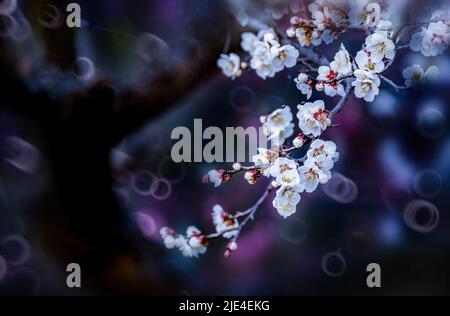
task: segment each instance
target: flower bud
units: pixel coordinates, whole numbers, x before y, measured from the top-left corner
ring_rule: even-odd
[[[290,38],[294,38],[296,35],[296,29],[293,27],[289,27],[286,32],[287,36]]]
[[[257,181],[260,175],[260,172],[257,170],[250,170],[245,173],[244,177],[248,182],[250,184],[255,184]]]
[[[228,244],[228,249],[232,251],[236,251],[238,248],[237,243],[233,241]]]
[[[320,92],[322,92],[324,90],[324,86],[323,82],[318,82],[315,86],[316,90]]]
[[[265,124],[267,121],[267,115],[262,115],[264,116],[260,116],[260,122],[261,124]]]
[[[304,136],[303,134],[299,134],[296,138],[294,138],[293,142],[293,146],[296,148],[301,148],[304,144]]]
[[[233,169],[236,171],[240,171],[242,169],[242,165],[238,162],[237,162],[233,164]]]

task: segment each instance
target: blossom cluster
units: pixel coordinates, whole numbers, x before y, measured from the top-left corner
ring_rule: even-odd
[[[294,115],[291,108],[286,105],[260,118],[264,133],[270,142],[269,148],[259,148],[249,167],[234,162],[232,170],[211,170],[204,178],[204,182],[211,182],[216,187],[231,180],[234,175],[244,172],[244,178],[252,185],[262,178],[268,178],[270,184],[259,200],[246,211],[229,214],[219,205],[213,206],[212,221],[216,231],[210,234],[204,234],[194,226],[190,226],[184,235],[176,234],[173,229],[165,227],[160,232],[167,248],[178,248],[184,256],[193,257],[205,253],[209,242],[213,239],[221,237],[227,240],[225,255],[227,257],[237,249],[237,240],[244,226],[253,219],[256,211],[272,190],[276,192],[271,204],[284,219],[296,212],[302,194],[314,192],[320,184],[326,184],[332,177],[331,171],[340,157],[335,143],[321,139],[325,130],[332,126],[333,116],[341,110],[350,94],[371,103],[379,93],[382,80],[398,90],[417,86],[428,78],[435,77],[438,72],[437,67],[432,66],[425,70],[419,65],[415,64],[404,69],[402,73],[405,83],[402,87],[382,75],[393,63],[400,46],[407,47],[426,56],[435,56],[442,53],[448,46],[450,38],[450,11],[439,10],[434,13],[428,23],[411,23],[396,27],[386,18],[389,14],[381,5],[369,0],[317,0],[307,6],[307,16],[290,18],[290,26],[284,34],[278,34],[273,27],[260,30],[254,33],[246,32],[241,35],[241,49],[250,56],[244,60],[236,53],[222,54],[216,63],[226,77],[234,79],[242,75],[244,70],[252,68],[261,79],[271,78],[286,68],[300,67],[294,80],[297,87],[307,100],[298,105],[296,115],[298,123],[294,123]],[[356,27],[367,35],[362,46],[353,57],[342,42],[333,59],[329,61],[310,47],[331,43],[344,32]],[[315,89],[330,97],[340,96],[340,100],[331,110],[327,110],[325,102],[321,99],[309,102]],[[369,23],[370,6],[375,3],[382,13],[376,23]],[[414,34],[405,46],[401,44],[404,29],[409,27],[407,34]],[[422,28],[415,33],[410,31],[418,26]]]
[[[368,102],[372,102],[379,92],[379,88],[381,81],[378,75],[383,72],[387,63],[395,58],[395,44],[390,38],[389,33],[385,28],[377,30],[366,38],[364,47],[357,53],[355,59],[351,56],[343,44],[335,55],[333,61],[328,65],[321,66],[317,69],[318,74],[316,78],[311,78],[305,73],[300,73],[294,80],[298,89],[309,99],[311,97],[314,87],[317,91],[322,92],[331,97],[345,95],[344,86],[342,82],[346,80],[350,81],[355,90],[355,96],[363,99]]]
[[[427,27],[423,26],[421,30],[413,35],[410,42],[410,47],[413,51],[420,52],[425,56],[436,56],[443,53],[447,49],[450,39],[450,15],[449,11],[439,10],[432,14],[430,21],[434,22],[429,23]]]

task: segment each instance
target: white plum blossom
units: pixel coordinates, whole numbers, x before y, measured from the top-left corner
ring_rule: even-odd
[[[328,113],[325,109],[325,105],[323,100],[316,100],[314,103],[308,102],[302,105],[298,105],[298,110],[297,117],[299,121],[299,127],[305,135],[311,135],[317,137],[332,123],[328,117]]]
[[[314,159],[307,159],[303,166],[299,167],[298,171],[300,176],[300,183],[303,184],[307,193],[311,193],[315,191],[320,183],[321,184],[327,183],[330,179],[330,175],[327,175],[323,170],[319,168]]]
[[[241,34],[241,48],[245,51],[251,54],[255,51],[256,47],[255,45],[259,40],[257,36],[253,33],[249,32],[245,32]]]
[[[304,188],[300,184],[293,186],[282,186],[277,190],[276,195],[273,201],[273,205],[277,210],[279,214],[284,218],[286,218],[290,216],[296,212],[297,205],[301,199],[300,192],[304,191]]]
[[[245,51],[253,55],[254,52],[256,48],[256,43],[263,40],[265,35],[268,34],[273,34],[275,37],[275,31],[271,28],[267,28],[269,29],[263,29],[259,31],[256,35],[253,33],[249,32],[245,32],[241,34],[241,48]]]
[[[420,84],[428,77],[429,77],[433,78],[437,76],[438,72],[438,68],[435,66],[430,66],[425,72],[422,67],[422,66],[415,64],[404,69],[402,73],[403,77],[405,80],[405,85],[408,87],[414,87]]]
[[[342,43],[340,49],[336,54],[335,53],[334,59],[330,64],[330,69],[339,74],[344,76],[350,74],[352,71],[352,65],[350,55]]]
[[[395,58],[395,44],[388,36],[385,32],[375,32],[367,37],[365,41],[366,49],[370,54],[370,59],[375,63],[381,61],[385,58],[391,60]]]
[[[337,151],[337,147],[335,143],[331,141],[324,141],[320,139],[316,139],[311,143],[310,148],[307,153],[307,157],[313,159],[318,159],[318,157],[324,157],[331,160],[335,163],[339,158],[339,154]]]
[[[230,55],[222,54],[221,55],[217,62],[217,66],[221,69],[224,75],[232,79],[233,80],[237,77],[239,77],[242,73],[242,71],[240,67],[240,58],[237,54],[233,53],[228,54]]]
[[[163,227],[160,231],[160,233],[164,241],[165,246],[170,249],[177,247],[184,256],[189,257],[198,257],[198,255],[206,253],[208,242],[207,238],[203,235],[199,229],[194,226],[189,226],[186,232],[186,236],[177,235],[173,229],[167,227]]]
[[[268,140],[270,140],[273,147],[281,146],[285,141],[288,138],[293,135],[294,124],[292,122],[293,116],[289,107],[284,105],[282,108],[276,110],[266,117],[266,121],[263,125],[263,131],[266,136],[268,136]]]
[[[258,154],[252,157],[252,161],[255,166],[255,167],[260,168],[263,174],[263,175],[268,176],[270,172],[270,167],[274,161],[278,158],[279,154],[277,151],[274,151],[263,148],[258,148]]]
[[[302,94],[306,95],[307,101],[312,95],[312,90],[313,84],[312,80],[309,79],[308,75],[304,73],[300,73],[297,78],[293,79],[296,84],[297,89],[301,91]]]
[[[297,169],[297,163],[293,160],[286,158],[277,158],[274,163],[271,167],[270,171],[270,175],[275,178],[275,181],[280,185],[296,185],[300,182],[299,175]]]
[[[355,89],[355,96],[359,98],[363,98],[367,102],[371,102],[374,100],[375,96],[379,94],[379,89],[380,81],[379,77],[371,72],[359,69],[354,72],[357,79],[352,82],[352,87],[353,85]]]
[[[176,234],[174,230],[168,227],[164,227],[160,229],[160,234],[163,240],[164,244],[166,248],[171,249],[177,246],[178,243]]]
[[[210,170],[207,174],[206,179],[207,181],[205,182],[210,182],[214,184],[214,187],[217,187],[221,185],[223,181],[223,171],[214,170]]]
[[[429,23],[428,28],[423,27],[421,31],[413,35],[410,42],[410,47],[413,51],[420,52],[425,56],[436,56],[443,53],[447,49],[450,38],[450,31],[449,26],[441,21]]]
[[[236,237],[238,234],[238,230],[239,224],[236,219],[231,217],[228,213],[223,210],[222,206],[218,205],[214,205],[212,215],[213,223],[217,232],[222,233],[224,238],[229,239]]]
[[[380,73],[384,70],[385,66],[383,61],[381,60],[377,62],[371,59],[372,54],[366,50],[362,50],[357,53],[357,54],[355,58],[355,61],[359,69],[369,72],[376,73]]]
[[[299,55],[299,51],[291,45],[285,45],[280,48],[278,53],[280,54],[277,57],[280,62],[287,68],[291,68],[295,66],[297,62]]]
[[[243,33],[241,45],[243,49],[250,53],[251,57],[250,63],[250,67],[256,71],[257,75],[264,79],[275,76],[275,74],[281,71],[285,68],[290,68],[296,65],[299,55],[299,51],[291,45],[287,45],[281,46],[275,33],[269,30],[268,29],[264,35],[260,34],[257,36],[251,33]]]
[[[344,96],[345,92],[343,85],[339,81],[339,74],[331,69],[327,66],[320,66],[318,69],[318,74],[317,79],[323,86],[324,91],[327,96],[333,97],[337,95]]]
[[[250,184],[255,184],[261,175],[260,171],[256,169],[252,170],[250,170],[245,173],[244,177],[248,182]]]
[[[189,226],[186,232],[187,242],[188,243],[184,243],[184,237],[180,242],[179,248],[181,252],[182,250],[183,255],[190,257],[196,257],[200,254],[204,254],[206,252],[207,248],[208,241],[204,235],[203,236],[199,229],[194,226]]]
[[[419,65],[415,64],[404,69],[402,73],[403,77],[405,80],[405,85],[409,87],[413,87],[419,85],[422,81],[424,76],[424,72],[423,68]]]

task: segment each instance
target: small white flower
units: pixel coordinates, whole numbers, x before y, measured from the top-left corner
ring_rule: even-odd
[[[206,252],[207,248],[208,241],[204,235],[203,236],[199,229],[194,226],[189,226],[186,232],[187,243],[182,242],[179,246],[180,250],[182,251],[183,255],[190,257],[196,257],[200,254],[204,254]]]
[[[307,159],[304,164],[304,165],[299,168],[300,179],[300,183],[304,186],[307,193],[313,193],[317,188],[319,183],[323,184],[329,181],[331,175],[328,175],[316,165],[315,160]]]
[[[355,96],[359,98],[363,98],[367,102],[371,102],[374,100],[375,96],[379,94],[379,90],[380,80],[378,76],[370,72],[359,69],[354,72],[357,79],[353,81],[351,85],[355,87]]]
[[[278,58],[284,66],[284,67],[288,68],[292,68],[293,67],[297,64],[297,60],[299,56],[299,51],[291,45],[284,45],[286,46],[282,46],[279,50],[279,54]]]
[[[256,48],[255,43],[259,40],[257,36],[253,33],[249,32],[245,32],[241,34],[241,48],[245,51],[249,53],[252,56]]]
[[[266,117],[266,121],[263,125],[263,131],[266,136],[268,136],[268,140],[270,140],[273,147],[281,146],[286,140],[288,138],[293,135],[294,124],[292,123],[293,117],[291,110],[288,106],[284,106],[281,108],[276,110]]]
[[[171,249],[177,246],[178,242],[176,234],[174,230],[168,227],[164,227],[160,229],[160,234],[163,239],[165,247],[169,249]]]
[[[276,195],[273,201],[273,205],[277,210],[280,215],[284,218],[286,218],[290,216],[296,212],[296,208],[301,199],[300,192],[305,189],[300,185],[294,186],[282,186],[277,190]]]
[[[323,87],[325,94],[331,97],[333,97],[337,95],[343,96],[345,95],[345,91],[343,85],[338,81],[339,75],[340,74],[336,72],[331,69],[327,66],[320,66],[318,69],[318,75],[317,80],[321,81],[323,83]]]
[[[224,75],[234,80],[235,78],[240,76],[242,74],[242,70],[240,68],[240,58],[237,54],[233,53],[228,54],[230,55],[222,54],[217,62],[217,66],[221,69]]]
[[[439,70],[437,66],[433,65],[432,65],[425,71],[424,78],[430,80],[434,80],[438,78],[439,74]]]
[[[423,27],[421,31],[413,35],[410,42],[410,47],[413,51],[420,52],[425,56],[436,56],[442,53],[447,49],[450,38],[450,32],[449,28],[446,24],[441,21],[437,21],[429,24],[428,28]]]
[[[273,162],[274,162],[276,158],[278,158],[279,153],[276,151],[269,150],[264,148],[258,148],[258,154],[253,156],[252,159],[253,164],[254,163],[255,167],[260,168],[260,169],[263,174],[263,175],[268,176],[270,171],[270,167]]]
[[[408,87],[414,87],[420,84],[427,78],[432,78],[430,79],[436,78],[439,72],[438,68],[435,66],[430,66],[425,72],[423,69],[420,65],[415,64],[404,69],[402,73],[405,80],[405,85]]]
[[[287,126],[292,122],[293,118],[293,116],[291,110],[289,106],[283,105],[282,108],[276,110],[267,116],[266,122],[263,126],[263,128],[267,131],[267,135],[271,133],[272,129],[276,129],[283,128]]]
[[[387,34],[384,32],[375,32],[367,37],[365,42],[367,51],[370,52],[370,57],[373,62],[376,63],[383,60],[385,58],[392,60],[395,56],[395,45],[392,40],[388,38]]]
[[[238,234],[238,230],[231,230],[236,229],[240,226],[237,220],[233,218],[226,212],[223,209],[220,205],[214,205],[212,215],[213,223],[218,233],[223,233],[223,237],[228,239],[236,237]]]
[[[300,73],[297,78],[293,79],[296,84],[297,89],[299,89],[300,90],[302,94],[306,95],[306,98],[309,100],[312,94],[312,84],[313,86],[312,80],[309,79],[308,75],[304,73]]]
[[[384,70],[385,66],[383,61],[374,62],[371,57],[371,53],[364,50],[360,50],[357,54],[355,58],[355,61],[358,66],[359,69],[370,72],[375,73],[380,73]]]
[[[402,73],[403,77],[405,80],[405,85],[409,87],[413,87],[419,85],[422,81],[424,76],[424,72],[423,68],[419,65],[415,64],[404,69]]]
[[[345,76],[346,75],[350,74],[352,71],[352,65],[349,53],[348,52],[343,44],[341,44],[340,50],[335,54],[334,59],[330,64],[330,68],[335,72]]]
[[[163,227],[160,231],[160,233],[164,241],[165,246],[170,249],[177,247],[184,256],[189,257],[195,257],[206,252],[207,248],[208,241],[206,237],[202,234],[200,230],[193,226],[189,226],[186,232],[186,236],[177,235],[173,229],[167,227]]]
[[[277,158],[274,163],[271,167],[270,171],[270,175],[275,178],[276,182],[282,185],[294,185],[298,184],[300,180],[299,175],[297,169],[297,163],[293,160],[286,158]]]
[[[217,187],[221,185],[223,181],[223,172],[216,170],[210,170],[207,174],[208,182],[209,182],[213,183],[215,187]]]
[[[298,27],[295,32],[295,36],[302,47],[306,47],[310,46],[311,42],[312,32],[312,28],[308,27]]]
[[[327,159],[329,159],[333,162],[334,162],[338,161],[339,157],[339,153],[337,151],[337,147],[335,143],[331,141],[325,141],[318,139],[316,140],[315,140],[311,143],[310,148],[307,153],[307,157],[313,159],[318,159],[319,157],[323,157]]]
[[[320,135],[331,123],[330,119],[328,118],[328,114],[325,110],[325,106],[323,100],[317,100],[313,103],[309,102],[302,105],[298,105],[298,110],[297,117],[299,121],[299,127],[305,135],[312,135],[316,137]]]
[[[258,170],[249,170],[244,174],[244,178],[248,181],[249,184],[255,184],[261,175],[260,171]]]

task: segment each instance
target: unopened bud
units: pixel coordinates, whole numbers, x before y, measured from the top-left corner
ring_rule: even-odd
[[[287,36],[290,38],[294,38],[296,35],[296,31],[295,27],[289,27],[286,32]]]
[[[301,148],[304,144],[304,138],[303,134],[298,135],[295,139],[294,137],[293,143],[293,146],[297,148]]]
[[[323,82],[318,82],[315,86],[316,90],[320,92],[322,92],[324,90],[324,86]]]
[[[240,171],[242,169],[242,165],[238,162],[237,162],[233,164],[233,169],[236,171]]]

